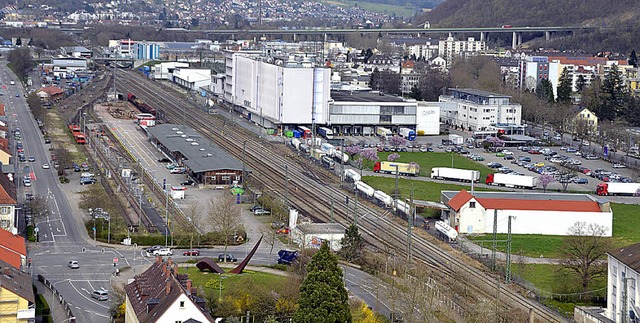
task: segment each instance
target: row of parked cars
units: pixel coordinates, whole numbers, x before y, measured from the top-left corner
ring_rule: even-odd
[[[144,249],[149,255],[158,256],[173,256],[173,251],[169,248],[159,245],[155,245]],[[218,256],[218,262],[224,262],[226,258],[226,262],[237,262],[238,260],[233,254],[227,253],[220,253]],[[191,249],[183,252],[183,256],[200,256],[200,251],[196,249]]]

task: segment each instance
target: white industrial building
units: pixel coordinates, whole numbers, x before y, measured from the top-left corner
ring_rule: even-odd
[[[440,117],[443,123],[453,126],[457,126],[470,131],[480,131],[485,130],[496,124],[511,124],[520,125],[521,119],[522,108],[520,104],[512,103],[509,96],[480,90],[461,88],[449,88],[449,95],[441,95],[439,98],[441,109]]]
[[[210,69],[177,68],[172,73],[173,78],[173,82],[187,89],[192,90],[199,90],[201,87],[206,89],[210,88],[212,78]]]
[[[615,322],[623,322],[624,302],[626,291],[626,322],[635,322],[640,314],[640,294],[638,290],[638,285],[640,277],[640,243],[616,249],[607,253],[608,257],[607,262],[608,266],[607,303],[606,317]],[[629,320],[635,316],[636,320]]]
[[[421,131],[426,135],[439,135],[440,131],[440,107],[437,103],[429,102],[419,101],[417,105],[416,116],[416,133],[420,133]]]
[[[461,233],[474,234],[493,233],[494,213],[497,211],[497,233],[508,233],[508,218],[512,216],[511,225],[511,233],[518,234],[568,235],[568,229],[578,222],[601,225],[607,229],[605,236],[610,237],[612,233],[613,214],[609,201],[596,198],[586,194],[534,193],[510,192],[477,192],[471,194],[465,190],[460,191],[441,191],[441,200],[449,209],[442,211],[442,219]]]
[[[152,77],[157,80],[173,80],[173,74],[176,69],[183,68],[188,68],[190,63],[182,62],[164,62],[159,64],[156,64],[152,67],[153,71]]]
[[[345,228],[341,225],[337,223],[308,223],[304,224],[299,224],[292,229],[292,238],[300,247],[305,249],[314,248],[320,248],[321,244],[327,242],[332,251],[338,251],[342,248],[341,241],[345,234]]]
[[[285,58],[259,57],[257,52],[225,52],[226,62],[226,71],[224,89],[224,100],[249,119],[266,128],[277,128],[283,124],[311,124],[312,112],[315,111],[315,120],[320,123],[324,123],[327,118],[328,104],[330,97],[330,69],[322,67],[316,67],[305,58],[292,56]]]
[[[54,58],[51,60],[53,68],[52,73],[53,71],[54,76],[65,78],[69,75],[73,75],[77,72],[87,70],[87,58],[70,58]]]

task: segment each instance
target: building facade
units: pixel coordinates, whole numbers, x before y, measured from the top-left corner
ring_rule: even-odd
[[[521,119],[522,108],[520,104],[512,103],[510,96],[489,92],[472,89],[449,88],[449,95],[441,95],[438,101],[442,103],[440,117],[443,123],[471,131],[480,131],[485,130],[496,124],[513,124],[520,125]]]
[[[640,243],[613,250],[607,253],[608,278],[607,281],[607,309],[605,313],[607,317],[615,322],[623,322],[623,315],[626,315],[627,322],[635,322],[630,320],[631,317],[639,318],[640,312],[640,294],[638,290],[640,275]],[[626,298],[626,305],[624,301]]]
[[[613,212],[608,201],[599,200],[585,194],[522,193],[518,192],[476,192],[472,195],[465,190],[460,191],[442,191],[441,200],[450,209],[443,211],[442,217],[451,226],[461,233],[493,233],[494,216],[497,216],[497,233],[507,233],[509,216],[512,220],[511,229],[512,234],[527,234],[568,235],[569,229],[577,222],[595,223],[606,228],[605,236],[610,237],[612,233]]]
[[[0,321],[5,322],[26,323],[35,321],[35,297],[33,291],[31,276],[15,268],[4,261],[0,260]]]
[[[472,56],[476,55],[480,52],[486,50],[486,44],[484,41],[476,40],[472,37],[468,37],[467,40],[459,40],[449,36],[446,40],[440,40],[438,43],[438,55],[446,60],[449,66],[451,65],[455,57],[461,56],[465,57],[470,55]]]

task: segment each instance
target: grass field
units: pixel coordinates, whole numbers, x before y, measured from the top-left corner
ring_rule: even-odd
[[[433,201],[440,201],[441,190],[451,190],[458,191],[462,189],[470,190],[470,184],[465,185],[461,183],[460,185],[454,184],[446,184],[434,182],[418,181],[400,178],[398,187],[401,198],[410,198],[411,190],[413,184],[414,199]],[[363,181],[375,188],[391,194],[395,191],[395,179],[393,178],[373,176],[363,176]],[[487,191],[487,189],[476,189],[477,190],[482,190]]]
[[[429,177],[431,173],[431,168],[436,167],[447,167],[451,168],[453,163],[453,168],[476,170],[480,170],[480,176],[481,182],[490,173],[495,173],[483,162],[476,162],[464,156],[455,153],[433,152],[428,153],[420,152],[399,152],[400,158],[396,161],[405,163],[414,162],[420,164],[420,175]],[[380,152],[378,155],[381,161],[386,161],[388,156],[393,153],[385,152]]]
[[[267,273],[245,270],[243,274],[238,275],[232,274],[222,274],[222,291],[223,295],[228,288],[234,285],[242,284],[245,279],[249,278],[257,285],[262,285],[274,289],[274,290],[286,282],[288,278],[285,276],[281,276]],[[200,287],[204,288],[208,281],[212,280],[215,282],[215,286],[219,286],[218,284],[220,277],[216,274],[206,272],[202,273],[195,265],[189,268],[179,267],[179,273],[187,273],[192,281],[194,287]]]
[[[364,9],[369,11],[390,14],[394,13],[397,16],[412,17],[416,11],[414,9],[408,8],[404,6],[385,4],[375,3],[370,3],[362,1],[338,0],[322,0],[319,2],[345,7],[352,7],[357,4],[360,7]]]
[[[513,273],[523,278],[534,285],[541,291],[540,295],[544,297],[551,297],[551,294],[561,294],[565,295],[580,292],[581,290],[581,284],[578,277],[574,272],[564,269],[558,265],[526,264],[514,264],[512,267]],[[568,299],[572,299],[568,297],[561,297],[558,295],[553,295],[553,299],[549,299],[545,302],[547,305],[555,308],[562,312],[569,314],[573,313],[573,308],[577,305],[588,305],[585,303],[577,303]],[[606,286],[607,282],[606,278],[599,278],[593,280],[589,288],[592,292],[590,296],[602,299],[606,296]]]
[[[632,205],[612,203],[612,207],[614,216],[613,223],[613,235],[612,242],[615,247],[620,247],[640,242],[640,232],[635,229],[640,221],[637,216],[640,212],[640,205]],[[521,251],[523,255],[531,257],[560,258],[561,256],[559,250],[563,241],[563,236],[543,235],[512,235],[512,250],[514,254],[519,254]],[[469,239],[474,240],[491,240],[491,234],[476,236],[470,236]],[[499,242],[497,248],[502,251],[506,250],[506,242]],[[497,234],[497,240],[506,240],[506,234]],[[485,242],[480,244],[488,248],[492,246],[491,242]]]

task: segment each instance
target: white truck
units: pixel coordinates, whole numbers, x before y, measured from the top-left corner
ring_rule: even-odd
[[[537,177],[531,176],[514,175],[510,174],[495,173],[487,175],[486,182],[484,182],[488,185],[492,185],[509,187],[516,188],[522,188],[533,189],[537,187]]]
[[[463,137],[459,135],[453,134],[449,134],[449,142],[453,145],[463,145],[464,141]]]
[[[373,197],[376,190],[367,184],[361,181],[357,181],[356,180],[355,185],[356,190],[364,194],[365,196],[369,197]]]
[[[597,185],[596,190],[596,194],[601,196],[614,195],[622,195],[633,196],[640,188],[640,183],[626,183],[611,182],[607,183],[602,183]]]
[[[349,160],[349,155],[338,150],[335,150],[333,156],[334,159],[340,163],[346,164]]]
[[[479,181],[480,176],[480,172],[477,170],[472,170],[452,168],[442,167],[435,167],[431,169],[431,179],[439,179],[454,180],[468,182],[474,181],[475,182]]]
[[[416,131],[415,131],[412,129],[402,127],[404,128],[399,128],[399,135],[404,138],[410,141],[412,141],[416,139]]]
[[[393,134],[391,130],[387,128],[381,127],[377,127],[376,130],[376,135],[383,138],[391,137]]]
[[[457,241],[458,233],[458,232],[444,221],[436,221],[435,226],[436,230],[442,234],[446,239],[449,243],[453,243]]]
[[[361,180],[361,178],[360,174],[356,171],[352,169],[346,169],[344,170],[344,174],[345,180],[347,180],[352,182],[356,182]]]
[[[298,150],[301,143],[299,139],[295,138],[292,138],[290,142],[291,146],[292,146],[297,150]]]
[[[325,152],[328,155],[333,156],[336,150],[335,146],[332,145],[328,143],[322,143],[321,148],[321,150]]]

